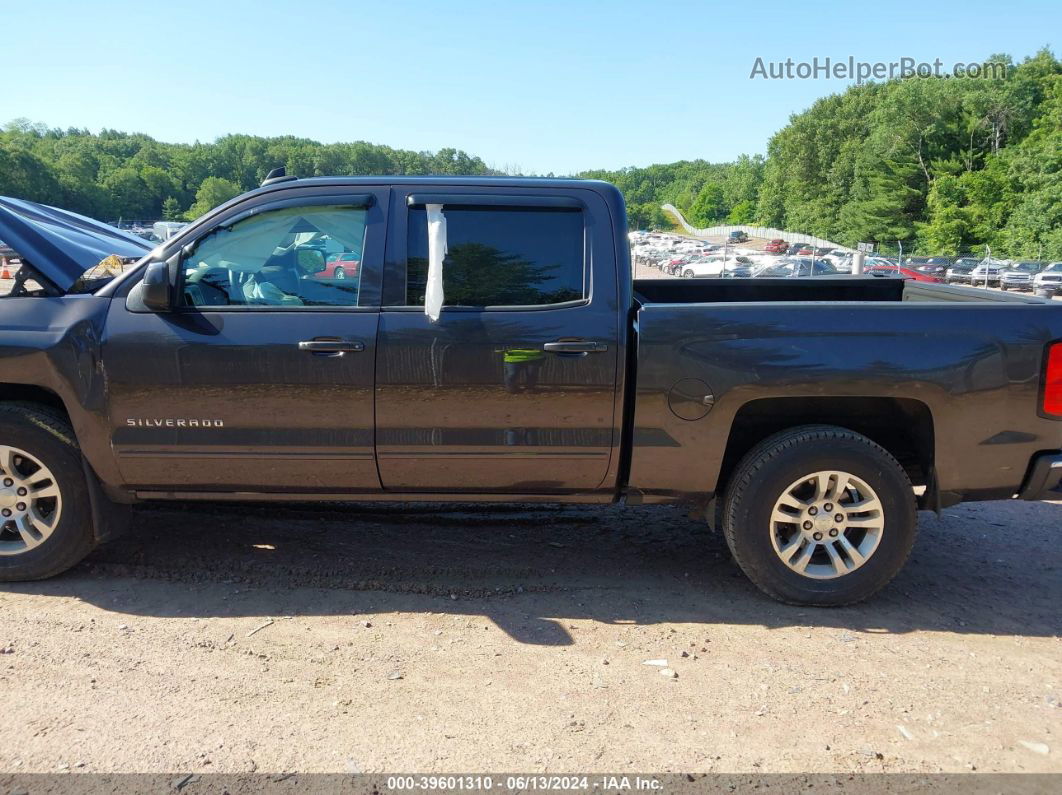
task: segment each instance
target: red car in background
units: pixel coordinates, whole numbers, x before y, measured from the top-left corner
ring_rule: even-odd
[[[905,267],[892,265],[874,265],[865,268],[863,272],[867,274],[889,276],[899,276],[902,278],[919,282],[938,283],[944,283],[945,279]]]
[[[360,256],[352,252],[331,253],[327,258],[324,270],[314,274],[314,278],[326,280],[358,278],[360,270]]]
[[[789,246],[789,245],[784,239],[772,239],[764,248],[764,253],[772,253],[781,254],[786,252]]]

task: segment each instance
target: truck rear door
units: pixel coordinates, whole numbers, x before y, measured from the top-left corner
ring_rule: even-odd
[[[542,494],[591,491],[608,487],[618,435],[616,409],[621,343],[613,228],[606,203],[593,190],[442,186],[394,186],[376,364],[377,459],[383,488],[395,491]],[[443,264],[444,307],[434,323],[424,310],[429,251],[426,205],[442,205],[448,253]]]

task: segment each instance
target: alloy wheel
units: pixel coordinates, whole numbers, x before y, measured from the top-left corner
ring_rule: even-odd
[[[36,547],[48,539],[57,527],[62,514],[62,497],[57,480],[48,468],[39,460],[27,452],[14,447],[0,445],[0,556],[18,555]]]
[[[786,566],[800,575],[816,579],[832,579],[844,576],[863,566],[878,548],[884,529],[885,518],[883,505],[872,487],[861,479],[849,473],[838,471],[818,471],[793,482],[776,501],[770,520],[770,536],[775,553]]]

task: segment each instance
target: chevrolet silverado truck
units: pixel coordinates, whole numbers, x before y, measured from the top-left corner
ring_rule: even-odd
[[[131,505],[144,501],[482,501],[626,504],[686,503],[724,536],[738,565],[761,590],[784,602],[822,606],[853,603],[881,589],[902,567],[915,541],[918,509],[936,510],[967,500],[1062,499],[1062,307],[1042,299],[868,276],[632,281],[624,203],[617,188],[598,181],[494,178],[275,178],[213,210],[151,251],[116,230],[26,202],[0,200],[0,236],[22,255],[18,282],[0,304],[0,580],[30,580],[59,574],[130,523]],[[321,279],[329,249],[361,252],[360,279]],[[103,257],[124,260],[126,269],[90,270]]]

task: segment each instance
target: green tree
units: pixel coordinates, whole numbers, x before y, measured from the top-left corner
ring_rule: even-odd
[[[690,224],[699,227],[706,227],[716,223],[724,218],[726,211],[723,189],[719,183],[715,182],[705,184],[689,208],[687,219]]]
[[[178,202],[173,196],[169,196],[164,201],[162,207],[163,219],[171,221],[180,220],[182,213]]]
[[[755,205],[752,200],[747,199],[732,207],[726,218],[726,224],[745,225],[753,224],[755,220]]]
[[[193,220],[205,214],[210,210],[242,193],[239,185],[229,180],[217,177],[207,177],[202,183],[196,194],[194,203],[185,215],[187,220]]]

